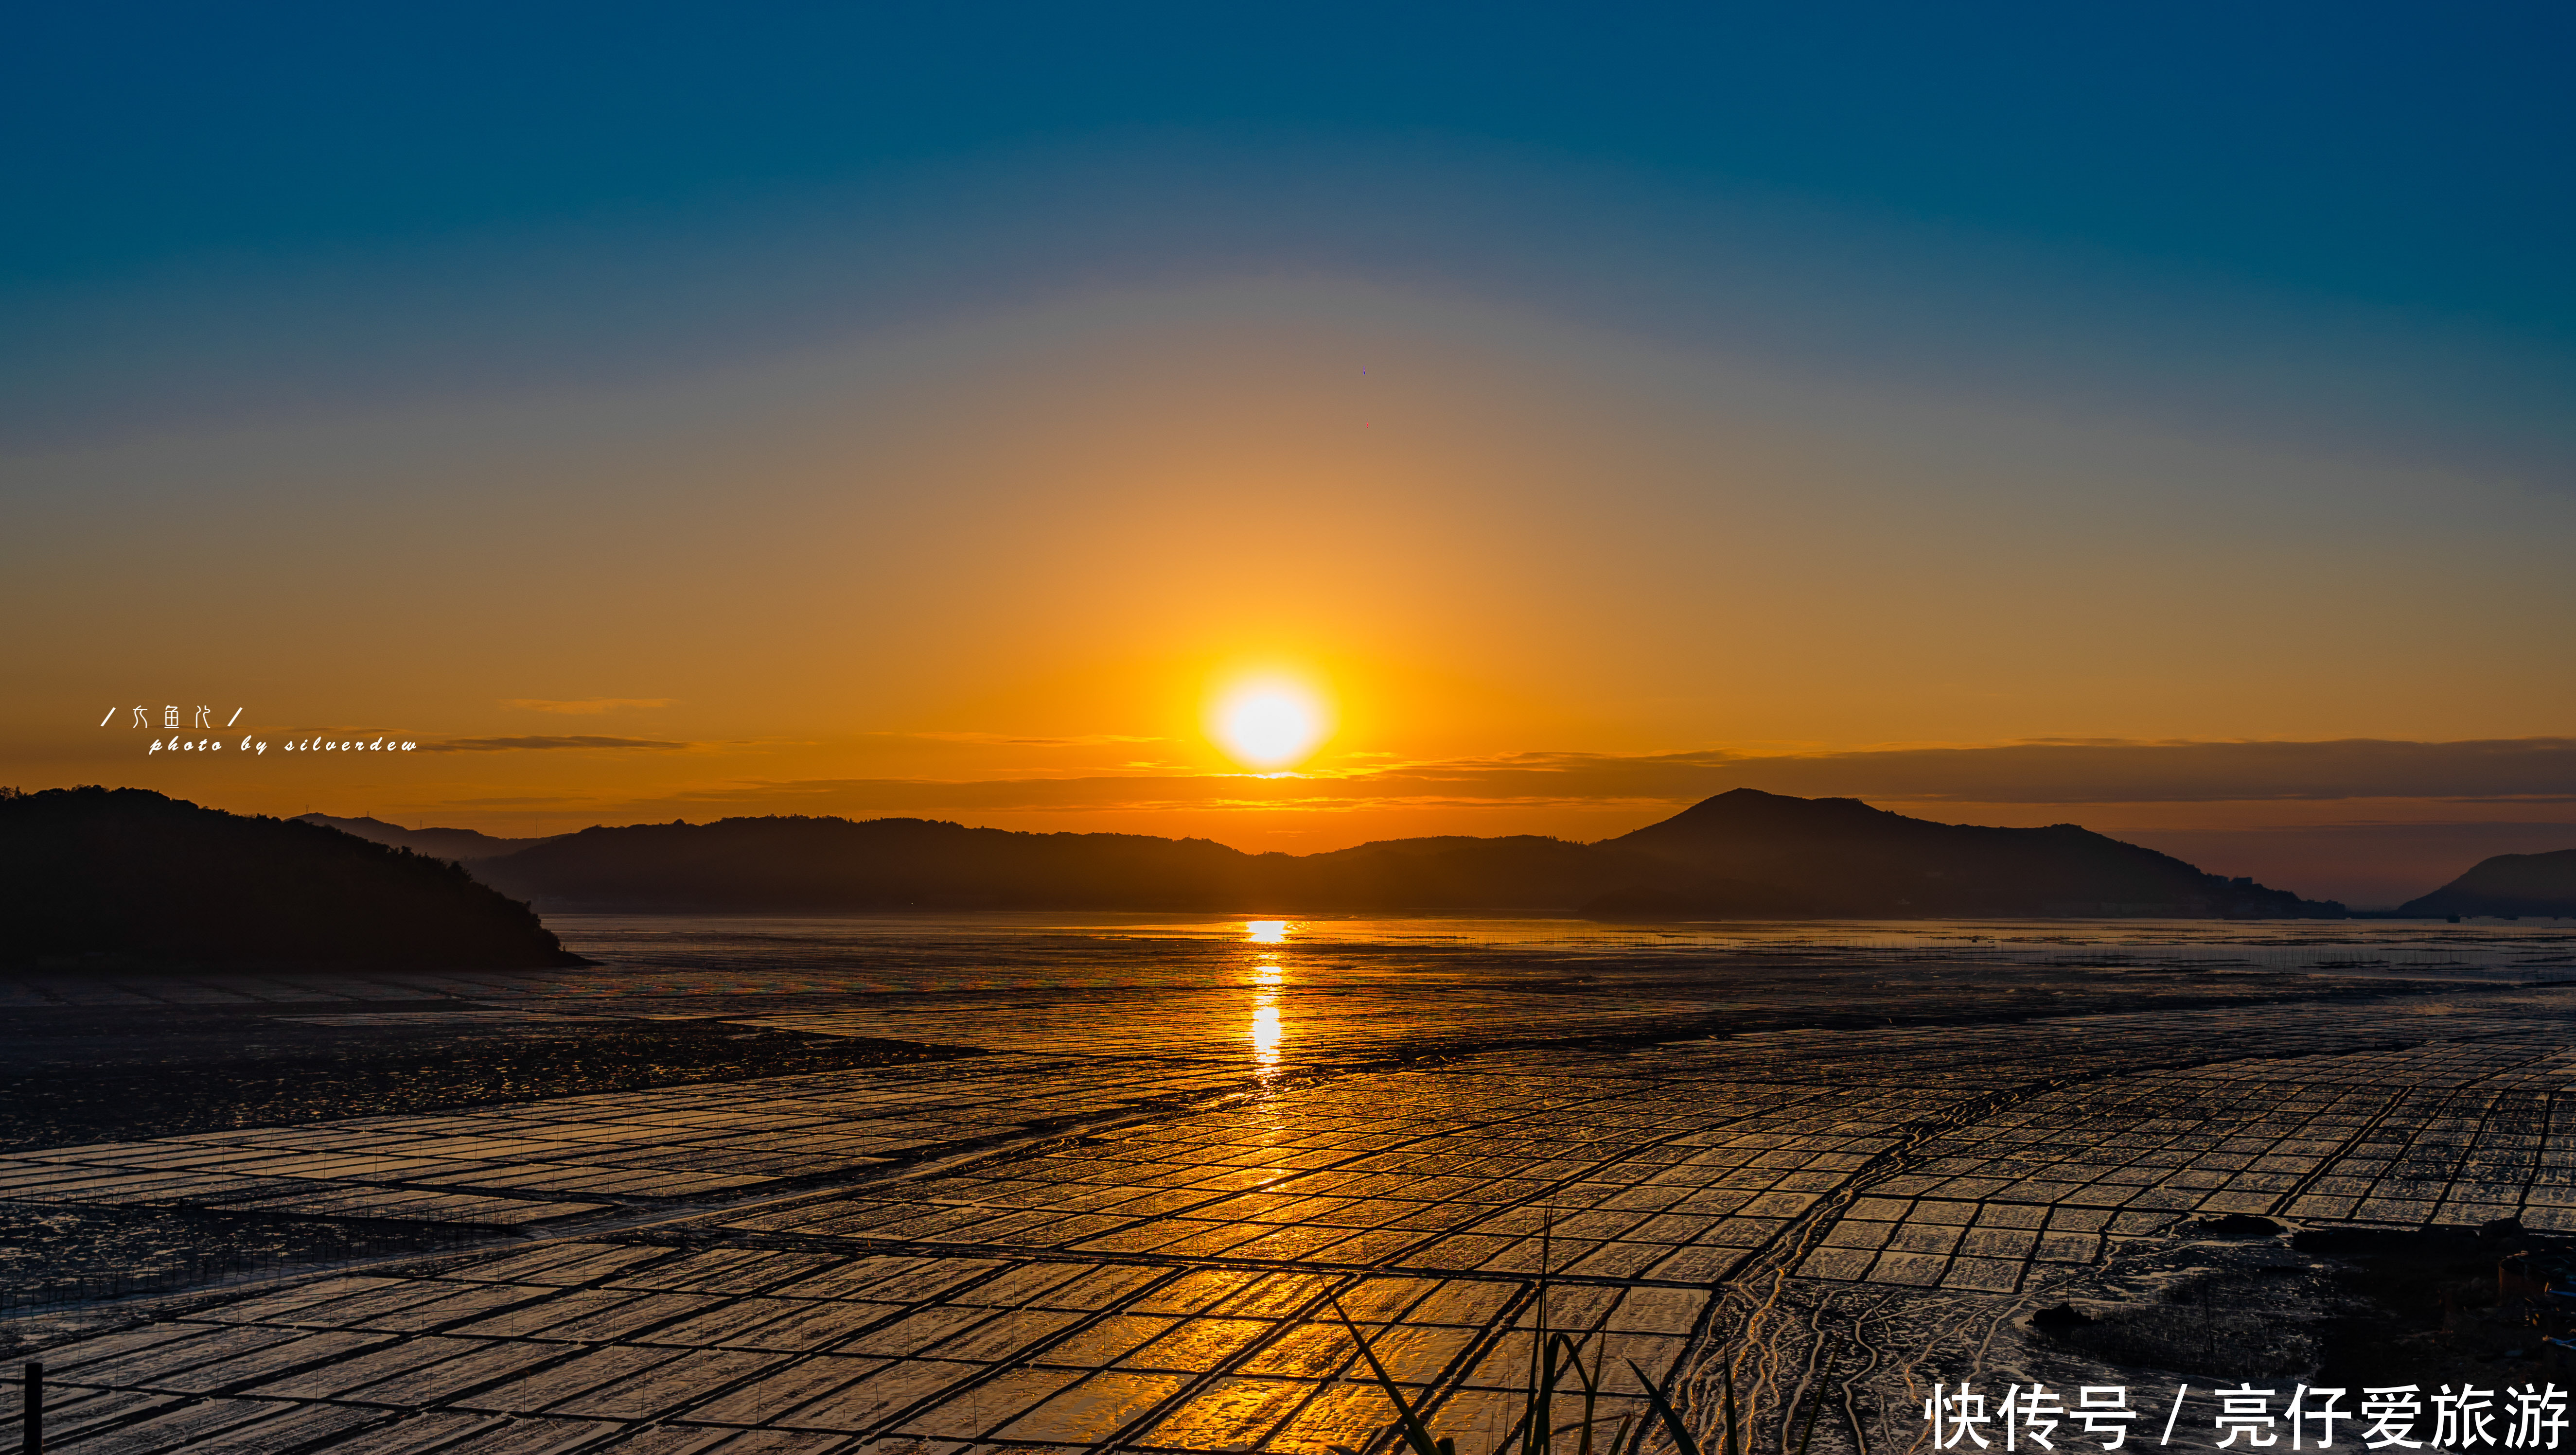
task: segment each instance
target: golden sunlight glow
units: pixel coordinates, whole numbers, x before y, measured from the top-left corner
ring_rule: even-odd
[[[1244,927],[1247,941],[1254,944],[1275,945],[1286,943],[1291,923],[1284,920],[1256,920],[1245,922]]]
[[[1279,1010],[1265,995],[1256,1007],[1250,1037],[1257,1060],[1265,1065],[1275,1064],[1278,1059],[1282,1030]]]
[[[1282,770],[1310,756],[1326,735],[1326,715],[1314,693],[1292,683],[1273,680],[1242,685],[1222,699],[1210,719],[1210,734],[1228,754],[1249,767],[1265,770]]]

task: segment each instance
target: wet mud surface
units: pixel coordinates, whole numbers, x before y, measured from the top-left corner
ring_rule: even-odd
[[[2037,1343],[2125,1371],[2206,1389],[2243,1380],[2356,1390],[2413,1383],[2424,1389],[2567,1379],[2571,1361],[2544,1343],[2521,1298],[2500,1289],[2499,1264],[2516,1251],[2565,1254],[2576,1250],[2576,1239],[2467,1228],[2281,1230],[2276,1236],[2213,1236],[2187,1223],[2164,1241],[2139,1245],[2095,1292],[2114,1296],[2056,1304],[2035,1311],[2026,1323]]]
[[[2506,1255],[2526,1249],[2540,1254],[2576,1252],[2576,1238],[2438,1228],[2413,1232],[2325,1229],[2303,1233],[2291,1241],[2300,1252],[2322,1259],[2347,1308],[2325,1325],[2323,1358],[2316,1382],[2357,1388],[2430,1380],[2430,1385],[2521,1383],[2540,1377],[2566,1382],[2575,1360],[2544,1342],[2522,1299],[2502,1288],[2498,1270]]]
[[[464,1001],[371,1002],[355,1015],[332,1016],[328,1007],[21,1008],[0,1019],[0,1152],[344,1118],[439,1111],[490,1103],[691,1083],[711,1083],[954,1058],[975,1050],[886,1039],[819,1035],[701,1020],[648,1020],[566,1015],[519,1019]]]
[[[490,1230],[458,1230],[435,1225],[243,1216],[196,1209],[57,1206],[0,1202],[0,1315],[0,1354],[33,1337],[28,1317],[117,1300],[290,1275],[299,1269],[343,1266],[356,1261],[448,1252],[510,1241]]]

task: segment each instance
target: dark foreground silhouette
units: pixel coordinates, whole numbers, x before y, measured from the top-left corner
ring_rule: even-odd
[[[2483,860],[2450,884],[2401,906],[2401,914],[2484,916],[2576,916],[2576,848],[2546,853],[2497,855]]]
[[[144,790],[85,787],[0,796],[0,960],[46,962],[71,957],[117,963],[139,959],[158,965],[264,963],[501,968],[590,963],[565,951],[529,907],[477,882],[456,865],[314,825],[224,813]]]
[[[2068,825],[2023,830],[1947,825],[1904,817],[1849,799],[1801,799],[1738,789],[1623,837],[1588,845],[1540,837],[1400,839],[1315,855],[1245,854],[1208,840],[1112,834],[1023,833],[924,820],[770,817],[584,830],[474,865],[481,878],[549,908],[748,912],[1006,909],[1285,911],[1518,910],[1645,918],[2007,916],[2341,917],[2344,907],[2201,872],[2184,861]]]

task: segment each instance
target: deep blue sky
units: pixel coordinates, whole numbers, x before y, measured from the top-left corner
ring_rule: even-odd
[[[1646,329],[1840,353],[1836,367],[1952,371],[1970,354],[2024,386],[2153,399],[2416,436],[2563,479],[2576,452],[2563,409],[2576,369],[2571,87],[2576,13],[2562,6],[1888,6],[1535,8],[861,7],[148,5],[27,9],[0,64],[10,183],[0,243],[0,432],[39,443],[318,401],[690,365],[1074,286],[1282,266],[1446,284]]]
[[[20,281],[108,277],[213,253],[299,251],[576,219],[623,219],[865,180],[884,171],[1090,135],[1174,131],[1204,138],[1449,136],[1635,166],[1690,180],[2160,260],[2285,287],[2466,315],[2561,344],[2568,339],[2576,12],[2560,5],[1461,7],[444,5],[431,8],[208,4],[26,7],[13,22],[6,96],[11,220],[0,246]]]

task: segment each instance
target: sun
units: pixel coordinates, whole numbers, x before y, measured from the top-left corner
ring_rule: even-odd
[[[1315,694],[1296,684],[1272,680],[1241,685],[1218,701],[1210,719],[1210,735],[1228,754],[1249,767],[1266,771],[1281,771],[1310,756],[1326,735],[1326,714]]]

